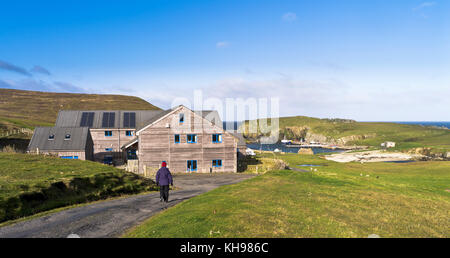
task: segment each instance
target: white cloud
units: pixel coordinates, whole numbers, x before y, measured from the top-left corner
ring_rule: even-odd
[[[416,11],[426,8],[434,6],[438,3],[435,2],[424,2],[422,3],[418,6],[412,9],[415,11]]]
[[[230,42],[226,41],[220,41],[222,42],[217,42],[216,45],[217,48],[226,48],[230,46],[231,44]]]
[[[296,14],[292,12],[287,12],[289,13],[285,13],[282,17],[282,20],[286,22],[292,22],[296,20],[297,20],[297,16]]]
[[[240,98],[245,99],[252,98],[256,99],[265,98],[279,98],[281,116],[288,116],[301,115],[325,118],[346,118],[364,121],[394,121],[422,119],[427,120],[434,120],[445,119],[446,114],[442,110],[442,106],[447,106],[446,94],[439,93],[436,89],[409,88],[397,89],[382,87],[369,88],[358,85],[351,85],[335,79],[317,80],[303,80],[293,77],[277,77],[265,79],[252,79],[238,77],[225,79],[199,86],[187,85],[182,86],[176,85],[166,85],[158,89],[152,89],[151,93],[147,91],[137,94],[146,99],[151,103],[163,108],[169,108],[175,98],[180,97],[193,101],[194,89],[202,90],[203,100],[214,98],[220,99],[224,103],[227,98],[235,99]],[[418,103],[432,103],[425,105],[418,105]]]

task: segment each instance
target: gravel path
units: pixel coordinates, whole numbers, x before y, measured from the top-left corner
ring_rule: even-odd
[[[164,204],[159,201],[159,192],[100,202],[62,211],[0,228],[0,238],[65,238],[69,236],[85,238],[88,237],[118,237],[128,229],[140,223],[161,211],[182,201],[193,197],[223,185],[233,184],[252,177],[252,175],[228,174],[220,174],[206,175],[197,174],[195,175],[174,175],[174,186],[180,189],[175,191],[170,191],[169,204]]]

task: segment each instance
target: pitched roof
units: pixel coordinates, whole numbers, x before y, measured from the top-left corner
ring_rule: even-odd
[[[30,151],[39,148],[39,150],[48,150],[46,151],[59,150],[72,151],[85,150],[88,137],[89,133],[89,129],[86,127],[69,128],[51,127],[36,127],[33,136],[29,144],[28,149]],[[68,133],[70,135],[70,139],[66,141],[65,137]],[[53,139],[49,141],[49,135],[54,135]]]
[[[134,138],[121,146],[121,149],[125,149],[128,148],[139,141],[140,140],[136,137],[134,137]]]
[[[94,113],[93,122],[91,128],[97,129],[98,128],[106,128],[102,126],[103,113],[110,112],[115,114],[115,120],[113,126],[108,128],[112,128],[116,129],[123,128],[138,128],[144,126],[156,116],[160,115],[160,113],[164,113],[166,111],[156,110],[137,110],[133,111],[117,110],[113,111],[105,110],[84,110],[86,111],[78,110],[60,110],[55,125],[57,127],[80,127],[83,112],[90,112]],[[124,127],[124,114],[129,112],[136,114],[136,127]]]
[[[54,127],[80,127],[83,112],[90,112],[94,113],[93,122],[91,128],[96,129],[109,128],[113,129],[126,128],[134,128],[139,130],[163,117],[173,111],[175,109],[159,110],[142,110],[132,111],[118,110],[114,111],[102,110],[60,110]],[[222,122],[217,111],[207,110],[195,111],[194,112],[216,125],[222,128]],[[133,112],[136,113],[136,127],[123,127],[124,114],[129,112]],[[102,127],[103,112],[111,112],[115,114],[115,119],[113,127]]]
[[[138,131],[143,128],[153,123],[159,119],[173,111],[173,109],[169,109],[167,110],[161,111],[156,115],[150,118],[143,123],[136,127],[136,131]]]

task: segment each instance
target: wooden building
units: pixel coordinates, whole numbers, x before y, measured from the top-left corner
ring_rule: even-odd
[[[88,128],[84,127],[72,128],[48,127],[36,127],[28,148],[28,152],[33,153],[53,155],[63,158],[70,159],[93,160],[93,141]]]
[[[162,161],[166,161],[172,172],[199,172],[203,173],[216,172],[237,172],[238,148],[243,146],[242,137],[234,133],[228,132],[222,129],[222,121],[216,111],[193,111],[184,106],[179,106],[173,109],[165,110],[117,111],[59,111],[55,127],[63,131],[69,128],[87,130],[89,139],[80,139],[83,143],[92,140],[92,146],[90,152],[93,160],[109,164],[120,165],[132,160],[138,163],[138,171],[142,173],[158,169]],[[36,129],[34,138],[40,138],[28,147],[35,148],[47,142],[48,132],[42,132]]]
[[[139,171],[142,173],[147,170],[153,170],[158,169],[162,161],[166,161],[169,167],[172,171],[183,172],[200,172],[204,173],[215,172],[237,172],[237,149],[238,139],[232,134],[223,130],[221,124],[217,126],[217,115],[210,111],[202,112],[194,112],[183,106],[179,106],[156,119],[144,127],[137,130],[137,140],[134,144],[138,146]]]

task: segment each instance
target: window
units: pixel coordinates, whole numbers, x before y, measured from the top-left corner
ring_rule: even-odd
[[[179,116],[179,123],[184,123],[184,113],[180,113]]]
[[[70,134],[66,134],[65,136],[65,140],[70,140],[71,139],[71,135]]]
[[[188,160],[187,163],[187,170],[188,172],[197,171],[197,160]]]
[[[114,151],[113,150],[113,148],[105,148],[105,151],[110,152]]]
[[[212,166],[215,167],[222,167],[222,160],[213,160],[212,162]]]
[[[128,149],[130,150],[127,150],[127,159],[130,160],[137,160],[138,158],[137,159],[137,154],[136,150],[132,149]]]
[[[197,135],[193,134],[188,134],[187,137],[187,143],[196,143],[197,141]]]
[[[55,136],[56,135],[53,134],[49,135],[48,140],[54,140]]]
[[[222,143],[222,135],[220,134],[213,134],[212,137],[212,142],[215,143]]]
[[[105,136],[107,137],[111,137],[112,135],[112,131],[105,131]]]
[[[133,136],[133,131],[128,131],[130,130],[126,131],[126,136]]]
[[[124,114],[123,127],[126,128],[135,128],[136,126],[136,113],[134,112],[125,112]]]
[[[176,134],[178,135],[174,135],[174,142],[176,143],[180,143],[180,135]]]
[[[78,159],[78,156],[62,156],[59,158],[64,159]]]

